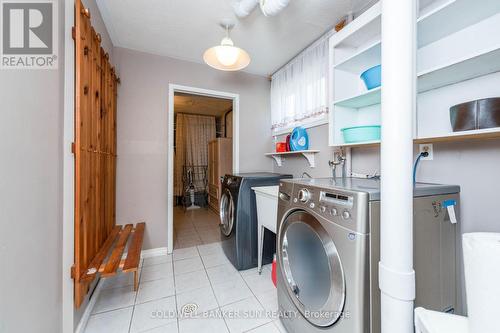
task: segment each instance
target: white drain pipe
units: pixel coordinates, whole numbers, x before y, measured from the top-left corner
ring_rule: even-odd
[[[382,106],[381,110],[382,122],[381,165],[381,257],[379,265],[379,286],[381,290],[381,319],[382,333],[413,333],[413,314],[415,294],[415,273],[413,269],[413,194],[412,171],[413,149],[413,112],[416,106],[416,26],[417,0],[382,0]]]
[[[262,13],[266,16],[274,16],[278,14],[289,4],[289,0],[260,0],[260,6]]]
[[[256,7],[259,3],[262,13],[266,16],[274,16],[281,12],[289,3],[289,0],[239,0],[233,2],[232,6],[236,15],[240,18],[243,18],[249,15]]]
[[[248,16],[256,7],[259,2],[259,0],[241,0],[233,2],[233,8],[236,15],[241,18]]]

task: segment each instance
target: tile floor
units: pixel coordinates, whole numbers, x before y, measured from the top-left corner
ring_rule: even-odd
[[[139,332],[162,333],[206,332],[223,333],[249,332],[256,333],[286,333],[281,323],[271,312],[277,310],[277,294],[271,279],[271,271],[269,266],[265,266],[260,276],[255,269],[239,272],[232,266],[223,253],[220,242],[175,249],[173,255],[145,258],[141,264],[139,289],[137,293],[132,290],[132,275],[120,275],[103,281],[103,287],[86,328],[85,333],[134,333]],[[192,316],[182,316],[188,306],[192,309]],[[253,312],[259,314],[250,318],[241,318],[244,314]]]
[[[217,242],[221,240],[219,225],[219,216],[208,208],[202,208],[194,210],[189,210],[185,211],[183,207],[177,206],[179,207],[174,207],[174,249],[184,248]]]

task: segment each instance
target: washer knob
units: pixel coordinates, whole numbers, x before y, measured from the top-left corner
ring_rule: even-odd
[[[350,218],[351,216],[350,212],[346,210],[344,212],[343,210],[342,217],[342,218],[346,220]]]
[[[310,192],[306,189],[301,189],[298,194],[298,198],[301,202],[306,203],[311,197],[311,196]]]
[[[324,206],[320,206],[320,211],[323,213],[325,213],[326,209],[326,207]]]
[[[337,216],[338,214],[338,212],[336,208],[332,208],[330,211],[330,214],[333,216]]]

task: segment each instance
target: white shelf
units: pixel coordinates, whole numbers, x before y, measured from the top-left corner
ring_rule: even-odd
[[[299,151],[279,152],[270,153],[266,153],[265,155],[274,159],[279,167],[281,167],[286,156],[302,155],[308,162],[310,166],[310,167],[314,168],[315,166],[315,154],[320,152],[318,151],[320,150],[303,150]]]
[[[361,49],[346,59],[340,62],[334,66],[335,69],[350,72],[359,75],[364,71],[368,69],[381,63],[381,44],[380,40],[378,40]]]
[[[423,71],[418,74],[418,91],[419,93],[453,84],[471,79],[500,71],[500,48],[491,50],[483,51],[477,53],[470,57],[458,60],[454,62],[435,68]]]
[[[427,45],[452,34],[500,12],[500,1],[496,0],[441,0],[434,2],[422,10],[420,16],[417,21],[418,27],[418,48]]]
[[[416,142],[421,143],[441,142],[452,141],[468,140],[473,139],[489,139],[500,138],[500,127],[495,127],[497,128],[493,128],[465,131],[453,132],[438,136],[420,137],[415,140]]]
[[[381,140],[374,140],[372,141],[368,141],[353,143],[344,143],[334,144],[333,147],[354,147],[371,146],[379,145]]]
[[[335,42],[336,47],[349,48],[357,48],[364,45],[370,41],[380,39],[381,23],[381,5],[380,1],[374,5],[341,30],[332,36],[332,38]]]
[[[339,106],[351,108],[356,108],[356,109],[373,105],[380,104],[381,98],[381,87],[373,89],[351,97],[333,102],[335,106]]]

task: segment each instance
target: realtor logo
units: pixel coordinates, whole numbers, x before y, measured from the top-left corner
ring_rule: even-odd
[[[57,69],[57,4],[53,1],[41,1],[31,2],[9,1],[5,0],[0,2],[1,6],[2,29],[1,38],[1,60],[0,67],[3,69]]]

